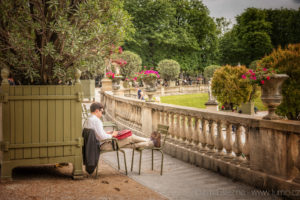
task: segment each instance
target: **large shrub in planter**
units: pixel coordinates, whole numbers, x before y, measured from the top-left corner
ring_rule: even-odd
[[[300,71],[300,44],[290,44],[287,48],[283,49],[279,47],[278,49],[274,49],[272,53],[268,55],[261,59],[258,63],[259,66],[267,68],[274,68],[279,70],[279,73],[285,73],[290,77],[284,83],[282,87],[282,91],[283,99],[281,105],[277,107],[277,113],[288,117],[288,119],[296,120],[300,113]]]
[[[129,51],[124,51],[123,53],[118,55],[121,58],[126,61],[126,64],[120,68],[120,72],[123,77],[128,78],[132,76],[136,73],[140,71],[142,65],[142,61],[139,55],[133,52]]]
[[[18,84],[57,84],[68,80],[72,77],[75,66],[81,68],[81,65],[98,67],[102,63],[103,58],[109,56],[114,47],[119,45],[129,31],[131,26],[128,14],[122,8],[122,2],[118,0],[87,0],[81,1],[59,0],[38,1],[32,0],[1,0],[0,5],[0,66],[10,68],[11,74]]]
[[[2,179],[11,179],[13,167],[26,166],[64,162],[73,163],[73,178],[82,178],[82,119],[81,115],[82,89],[79,79],[80,75],[75,68],[84,68],[84,66],[97,66],[105,57],[109,57],[115,45],[124,40],[124,34],[130,24],[128,14],[122,10],[121,0],[82,0],[78,1],[64,0],[47,0],[43,1],[31,0],[0,0],[0,64],[2,80],[0,91],[0,101],[2,108],[3,139],[0,144],[3,155],[0,177]],[[77,81],[75,85],[55,85],[63,84],[74,77],[74,70]],[[9,85],[7,80],[9,72],[18,85]]]
[[[216,97],[217,101],[221,103],[228,109],[232,109],[236,106],[240,105],[242,103],[250,101],[250,96],[252,92],[253,88],[248,82],[240,77],[249,70],[244,66],[233,66],[227,65],[215,70],[212,81],[212,94]]]
[[[178,78],[180,71],[180,66],[178,62],[174,60],[168,59],[163,59],[165,60],[161,60],[158,64],[158,66],[157,70],[162,78],[168,80],[176,80],[174,79]]]
[[[204,70],[204,77],[208,80],[213,77],[213,75],[216,69],[218,69],[222,66],[216,65],[209,65],[211,66],[207,66]]]

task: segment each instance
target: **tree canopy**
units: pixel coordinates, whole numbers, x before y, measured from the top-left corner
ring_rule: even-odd
[[[300,43],[300,9],[296,10],[290,9],[266,9],[248,8],[240,15],[236,17],[237,23],[231,30],[223,35],[220,39],[220,43],[219,47],[220,53],[220,65],[228,64],[235,65],[239,63],[248,65],[255,60],[258,60],[271,52],[273,47],[277,47],[279,46],[284,47],[291,43]]]
[[[120,70],[121,74],[124,78],[129,78],[135,74],[136,73],[140,71],[142,67],[142,61],[140,57],[140,56],[133,52],[129,51],[124,51],[123,53],[118,56],[123,59],[127,62]]]
[[[138,53],[141,57],[144,65],[151,67],[156,67],[159,61],[165,59],[172,59],[178,61],[183,71],[193,71],[200,70],[212,62],[216,53],[217,44],[216,27],[213,19],[209,17],[209,10],[203,5],[201,1],[194,0],[190,1],[186,0],[159,0],[155,1],[149,0],[125,0],[125,8],[133,18],[133,23],[136,30],[132,40],[127,40],[125,43],[124,48]]]
[[[97,66],[102,64],[105,57],[109,56],[109,52],[121,43],[128,35],[133,30],[131,25],[130,18],[127,12],[123,10],[123,3],[119,0],[47,0],[43,1],[35,0],[2,0],[0,3],[0,66],[8,67],[17,83],[28,84],[55,84],[61,81],[64,82],[72,77],[72,73],[75,67],[93,66]]]

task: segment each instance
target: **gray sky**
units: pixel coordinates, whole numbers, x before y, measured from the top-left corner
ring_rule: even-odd
[[[300,6],[300,0],[202,0],[203,4],[207,6],[210,11],[210,16],[213,17],[224,17],[231,20],[232,23],[236,23],[235,18],[235,16],[240,15],[245,9],[249,7],[264,8],[289,8],[298,9]]]

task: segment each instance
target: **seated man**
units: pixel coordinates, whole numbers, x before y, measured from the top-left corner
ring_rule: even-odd
[[[88,118],[84,124],[83,128],[86,128],[95,130],[97,140],[100,142],[100,149],[103,150],[112,150],[112,146],[111,142],[107,142],[105,143],[101,142],[102,140],[109,139],[115,136],[117,136],[118,132],[119,131],[107,132],[103,129],[103,124],[101,120],[100,119],[104,111],[104,106],[100,103],[96,102],[91,104],[90,109],[91,114]],[[145,148],[154,146],[154,141],[150,140],[150,139],[137,136],[133,134],[132,135],[126,138],[119,140],[118,139],[119,148],[127,146],[132,147],[145,147]]]

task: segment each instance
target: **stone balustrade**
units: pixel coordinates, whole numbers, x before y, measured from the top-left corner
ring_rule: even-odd
[[[114,96],[109,92],[104,92],[101,96],[102,101],[106,106],[106,117],[116,122],[120,128],[128,128],[137,134],[147,137],[155,130],[158,124],[164,124],[169,126],[169,131],[170,135],[165,146],[165,152],[177,158],[217,172],[235,179],[241,180],[247,183],[263,189],[288,190],[300,190],[300,125],[300,121],[279,120],[275,121],[263,120],[259,117],[252,116],[234,113],[211,111],[181,106],[177,106],[160,103],[150,103],[126,97]]]

